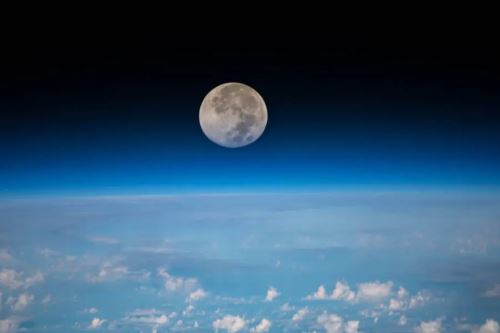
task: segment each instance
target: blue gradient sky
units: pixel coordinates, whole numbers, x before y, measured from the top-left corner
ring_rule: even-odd
[[[419,45],[402,45],[390,48],[329,45],[307,48],[265,47],[258,49],[206,47],[202,53],[195,47],[149,45],[138,48],[122,43],[96,43],[61,46],[57,43],[32,43],[3,54],[0,103],[0,190],[3,195],[30,193],[73,192],[204,190],[282,187],[289,188],[397,186],[498,186],[500,179],[500,131],[499,68],[495,51],[485,45],[469,48],[462,42],[451,46]],[[259,141],[243,149],[229,150],[214,145],[203,136],[198,123],[198,110],[202,99],[212,87],[226,81],[240,81],[255,87],[265,99],[269,110],[269,125]]]

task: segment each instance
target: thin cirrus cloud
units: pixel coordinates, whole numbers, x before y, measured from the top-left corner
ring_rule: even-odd
[[[174,312],[169,313],[155,309],[135,309],[126,315],[121,321],[121,325],[127,327],[150,328],[154,331],[165,325],[169,323],[171,319],[175,318],[178,315]]]
[[[98,244],[111,245],[115,245],[120,243],[119,239],[111,237],[105,236],[92,236],[88,238],[90,242]]]

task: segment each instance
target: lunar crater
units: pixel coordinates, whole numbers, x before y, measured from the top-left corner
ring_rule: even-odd
[[[214,142],[222,146],[233,148],[245,146],[257,140],[262,134],[267,123],[267,108],[261,96],[252,88],[246,85],[239,83],[227,83],[219,86],[210,91],[204,99],[200,108],[200,124],[205,135]]]

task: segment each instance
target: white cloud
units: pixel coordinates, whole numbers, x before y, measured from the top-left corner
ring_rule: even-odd
[[[345,325],[345,333],[358,333],[359,327],[359,321],[348,321]]]
[[[431,298],[430,295],[425,294],[421,292],[420,292],[416,295],[412,297],[411,296],[408,306],[411,309],[421,306],[425,305],[426,303],[430,301]]]
[[[490,289],[486,291],[482,294],[483,297],[492,298],[500,297],[500,284],[497,284]]]
[[[397,297],[400,299],[404,299],[407,298],[408,294],[407,290],[405,288],[401,287],[400,287],[397,293]]]
[[[151,328],[153,332],[157,331],[162,326],[166,325],[169,321],[177,316],[177,315],[174,311],[168,315],[161,311],[154,309],[136,309],[125,316],[121,321],[127,325],[143,327],[147,327]]]
[[[393,288],[393,282],[389,281],[385,283],[381,283],[377,281],[373,282],[363,283],[358,285],[358,291],[356,297],[360,300],[375,301],[383,299],[387,297],[391,294],[392,286]]]
[[[118,244],[119,242],[119,240],[115,238],[104,236],[91,236],[93,237],[89,237],[89,241],[93,243],[100,244],[111,245]]]
[[[14,297],[9,297],[7,301],[13,311],[21,311],[23,310],[34,301],[34,297],[32,294],[24,293],[17,297],[17,299]]]
[[[109,261],[103,263],[100,267],[99,271],[95,274],[87,274],[87,281],[93,283],[97,283],[117,280],[121,279],[125,277],[130,273],[128,267]]]
[[[419,292],[415,295],[410,297],[410,295],[405,289],[401,287],[397,293],[396,297],[389,300],[388,310],[392,312],[401,312],[421,306],[425,305],[427,303],[431,300],[431,295],[421,292]]]
[[[398,311],[403,310],[404,306],[404,302],[402,300],[394,299],[390,299],[389,304],[389,310],[394,311]]]
[[[225,330],[229,333],[234,333],[238,332],[246,327],[247,322],[246,321],[243,317],[230,315],[227,315],[223,317],[223,318],[215,320],[212,325],[214,330],[217,332],[220,330]]]
[[[12,260],[12,257],[9,252],[5,249],[0,249],[0,262],[6,262]]]
[[[289,305],[289,303],[284,303],[280,308],[281,311],[284,312],[288,312],[294,310],[294,307]]]
[[[317,323],[323,327],[327,333],[358,333],[359,327],[359,321],[352,321],[344,322],[343,318],[335,314],[330,314],[326,313],[321,314],[317,319]]]
[[[417,333],[439,333],[441,332],[442,322],[442,318],[441,320],[440,318],[435,320],[426,322],[421,322],[419,326],[416,327],[414,331]]]
[[[308,313],[309,315],[309,309],[306,307],[305,307],[298,310],[297,313],[294,314],[292,318],[292,321],[302,321],[305,317]]]
[[[44,276],[42,273],[38,272],[33,275],[34,276],[28,277],[26,278],[24,284],[24,288],[28,288],[35,285],[40,283],[44,281]]]
[[[29,288],[44,281],[44,277],[42,273],[38,272],[31,276],[23,278],[24,273],[19,273],[14,270],[10,269],[4,269],[0,271],[0,284],[10,289]]]
[[[206,291],[205,291],[201,288],[199,288],[189,294],[187,301],[190,302],[195,302],[202,299],[203,297],[204,299],[207,295]]]
[[[268,321],[270,320],[264,318],[261,321],[256,327],[251,329],[250,331],[253,333],[262,333],[269,332],[271,325],[272,327],[271,321]]]
[[[19,322],[17,319],[11,319],[7,318],[9,319],[4,319],[0,320],[0,333],[12,333],[17,332],[17,330]]]
[[[196,308],[191,304],[189,304],[183,312],[182,315],[185,316],[190,316],[194,310]]]
[[[319,286],[316,292],[305,297],[306,300],[340,300],[352,302],[357,300],[364,301],[377,301],[385,298],[391,295],[393,283],[390,281],[385,283],[381,283],[377,281],[359,284],[357,292],[352,291],[349,285],[342,281],[337,281],[331,294],[328,293],[323,285]]]
[[[335,288],[332,293],[331,298],[335,300],[340,300],[353,301],[355,298],[355,293],[352,291],[347,283],[341,281],[337,281],[335,287]]]
[[[95,314],[98,312],[98,309],[94,307],[90,307],[92,308],[87,308],[83,310],[84,313]]]
[[[190,278],[176,277],[169,274],[163,267],[158,270],[158,275],[164,279],[164,286],[167,291],[172,292],[190,292],[195,289],[199,282],[194,278]]]
[[[500,326],[498,322],[492,319],[488,319],[479,329],[477,332],[478,333],[500,333]]]
[[[265,300],[266,302],[270,302],[274,300],[274,299],[280,295],[280,294],[277,290],[277,289],[273,287],[269,287],[269,290],[268,288]]]
[[[407,319],[405,315],[403,315],[399,318],[398,322],[398,325],[401,326],[405,326],[407,323]]]
[[[320,285],[317,290],[317,291],[310,295],[306,296],[306,299],[309,300],[325,300],[329,298],[329,296],[328,296],[325,288],[324,285]]]
[[[96,318],[93,318],[88,328],[94,330],[92,329],[97,329],[101,327],[102,325],[106,320],[95,317]]]

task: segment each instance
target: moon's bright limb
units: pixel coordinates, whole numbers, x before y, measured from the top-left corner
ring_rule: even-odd
[[[261,136],[265,129],[268,117],[267,112],[267,108],[262,97],[253,88],[241,83],[230,82],[217,86],[208,93],[201,104],[199,116],[200,125],[205,135],[213,142],[224,147],[233,148],[245,146],[255,141]]]

